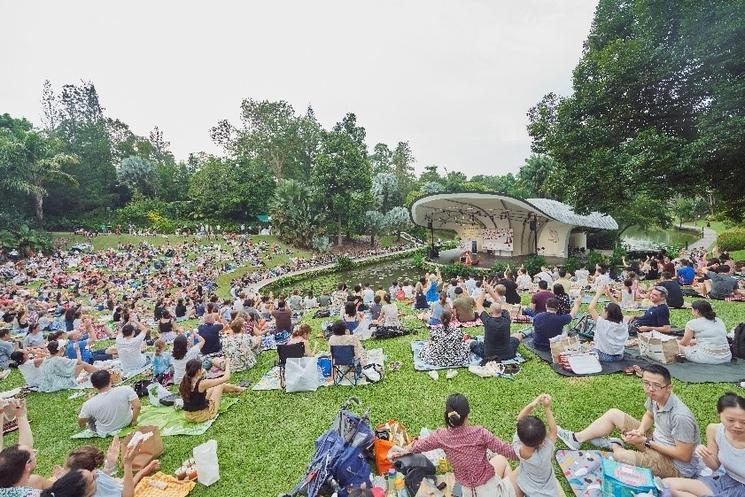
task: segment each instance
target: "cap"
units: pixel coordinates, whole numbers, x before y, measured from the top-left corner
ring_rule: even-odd
[[[665,295],[666,296],[668,296],[668,290],[666,287],[659,285],[653,287],[653,289]]]

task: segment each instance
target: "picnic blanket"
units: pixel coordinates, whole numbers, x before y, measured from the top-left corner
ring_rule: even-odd
[[[414,369],[418,371],[427,371],[448,369],[461,368],[467,368],[471,366],[478,366],[481,362],[482,359],[471,352],[468,363],[459,365],[443,366],[428,364],[421,359],[420,354],[421,350],[426,346],[427,342],[426,340],[411,341],[411,348],[413,355],[414,365]],[[503,361],[504,364],[520,364],[526,360],[518,353],[515,359]],[[483,342],[483,337],[477,337],[476,339]]]
[[[727,382],[738,383],[745,378],[745,361],[739,360],[724,364],[714,365],[689,362],[663,364],[674,378],[689,383],[716,383]],[[622,372],[627,366],[638,365],[643,368],[651,364],[660,364],[650,359],[641,356],[638,347],[625,347],[624,360],[610,363],[601,363],[603,369],[598,375]],[[561,375],[571,377],[583,376],[564,369],[559,364],[553,364],[550,351],[534,349],[531,336],[521,343],[543,360],[549,363],[554,371]]]
[[[271,367],[251,389],[257,391],[281,390],[280,384],[279,365]],[[369,363],[384,365],[385,356],[382,348],[377,348],[366,351],[368,365]],[[320,386],[326,387],[335,385],[331,377],[324,377],[319,370]],[[354,386],[353,382],[346,376],[339,382],[339,385],[348,386]],[[357,380],[357,386],[372,384],[363,376]]]
[[[116,359],[112,360],[102,361],[96,361],[93,365],[98,368],[101,369],[117,370],[121,372],[122,381],[116,384],[115,386],[119,385],[140,375],[141,374],[150,370],[152,366],[150,362],[141,368],[136,370],[126,371],[121,370],[120,361]],[[76,386],[71,389],[75,390],[91,389],[93,387],[90,381],[90,375],[86,374],[84,381],[80,381]]]
[[[604,455],[609,455],[610,453],[597,450],[580,451],[566,450],[557,450],[555,457],[576,497],[602,497],[602,475],[601,460]]]
[[[148,403],[144,403],[138,420],[138,426],[157,426],[160,430],[161,436],[189,435],[194,436],[204,434],[213,424],[217,417],[211,419],[201,423],[190,423],[185,418],[183,412],[172,407],[160,406],[156,407]],[[235,397],[224,396],[221,400],[218,416],[237,403],[239,399]],[[71,436],[72,439],[100,438],[100,436],[88,428]],[[121,438],[136,430],[136,427],[128,427],[121,430],[117,433]]]
[[[651,363],[644,358],[642,358],[637,355],[635,356],[629,353],[625,353],[623,361],[611,362],[601,362],[602,371],[588,375],[579,375],[571,371],[566,370],[559,365],[553,363],[552,357],[550,351],[540,350],[535,348],[533,342],[532,337],[528,337],[521,343],[525,346],[540,358],[551,365],[552,369],[557,373],[563,376],[572,377],[601,375],[622,372],[629,366],[637,365],[644,367]]]

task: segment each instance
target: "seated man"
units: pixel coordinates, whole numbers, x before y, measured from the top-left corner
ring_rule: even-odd
[[[476,310],[485,326],[484,342],[474,340],[470,342],[470,351],[482,358],[493,358],[499,361],[513,359],[523,335],[511,336],[510,331],[511,319],[508,311],[502,309],[502,304],[497,300],[498,295],[490,285],[485,284],[485,291],[476,300]],[[484,303],[487,292],[493,300],[486,313]]]
[[[111,380],[111,374],[105,370],[95,372],[91,376],[91,383],[98,393],[90,399],[84,402],[81,408],[78,420],[79,425],[83,427],[87,426],[98,435],[103,436],[115,433],[127,426],[135,426],[141,409],[140,400],[132,387],[124,386],[112,387]]]
[[[74,349],[75,344],[77,343],[79,347],[82,360],[88,364],[92,364],[96,361],[103,361],[112,359],[112,356],[101,350],[92,351],[90,347],[96,342],[94,333],[89,334],[87,338],[83,338],[81,332],[77,331],[74,331],[68,335],[69,340],[66,346],[66,356],[71,359],[76,359],[76,353]]]
[[[642,385],[648,398],[645,404],[646,411],[640,421],[618,409],[611,409],[580,432],[572,432],[558,427],[558,436],[571,450],[579,450],[582,442],[589,442],[597,447],[612,451],[615,461],[648,468],[658,477],[683,477],[694,478],[698,476],[701,464],[695,450],[700,442],[700,435],[698,423],[690,410],[672,391],[671,377],[668,369],[660,365],[650,365],[643,371]],[[617,430],[621,433],[623,440],[616,438],[604,438]],[[634,447],[635,451],[624,449],[624,442]],[[653,427],[653,434],[648,436]]]
[[[681,267],[677,270],[677,274],[678,280],[681,285],[690,285],[693,283],[695,276],[695,271],[693,267],[693,261],[686,259],[681,262]]]
[[[558,314],[559,301],[555,298],[551,298],[545,303],[546,311],[538,314],[533,318],[534,342],[534,348],[544,350],[550,350],[550,339],[562,334],[564,326],[570,323],[577,313],[582,302],[581,298],[575,299],[574,305],[568,314]]]
[[[475,321],[476,317],[474,310],[476,303],[473,298],[465,294],[464,290],[460,287],[456,287],[454,291],[455,295],[455,298],[452,303],[452,307],[459,322],[470,322]]]
[[[649,299],[653,304],[650,308],[646,310],[643,316],[632,318],[629,322],[629,331],[632,335],[638,332],[643,332],[658,331],[664,333],[670,333],[672,329],[669,318],[669,309],[666,302],[668,293],[667,287],[657,285],[649,292]]]
[[[135,336],[135,325],[128,323],[122,327],[121,334],[117,336],[115,343],[118,356],[122,369],[125,373],[139,370],[147,365],[148,359],[142,351],[143,346],[146,336],[145,331],[141,329],[140,333]]]
[[[538,283],[539,291],[532,295],[530,307],[523,309],[523,314],[533,316],[546,311],[546,302],[550,299],[556,297],[552,292],[548,290],[548,283],[544,280],[540,280]]]
[[[666,301],[669,307],[678,309],[683,308],[684,302],[682,291],[680,284],[674,277],[672,273],[665,271],[663,271],[661,275],[662,279],[658,285],[667,289],[668,293]]]
[[[222,347],[220,339],[220,332],[223,328],[223,325],[215,322],[214,315],[209,313],[204,315],[204,323],[198,326],[197,332],[205,341],[202,351],[203,355],[212,354],[222,351]]]

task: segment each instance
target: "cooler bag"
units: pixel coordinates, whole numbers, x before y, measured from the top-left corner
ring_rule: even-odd
[[[654,482],[654,478],[650,469],[638,467],[618,462],[608,458],[602,458],[602,495],[605,497],[640,497],[644,496],[655,497],[659,495]]]

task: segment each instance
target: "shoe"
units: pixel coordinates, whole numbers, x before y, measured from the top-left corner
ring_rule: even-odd
[[[437,370],[430,370],[428,374],[432,379],[436,381],[439,380],[439,374]]]
[[[574,432],[569,431],[564,429],[560,427],[557,427],[557,435],[564,443],[568,447],[573,450],[579,450],[582,444],[574,438]]]
[[[448,379],[452,379],[458,375],[458,371],[453,369],[451,369],[447,371],[446,378]]]
[[[598,448],[608,450],[612,450],[614,444],[624,448],[624,442],[620,438],[612,437],[604,438],[606,437],[598,437],[600,438],[595,438],[589,441],[592,445]]]

